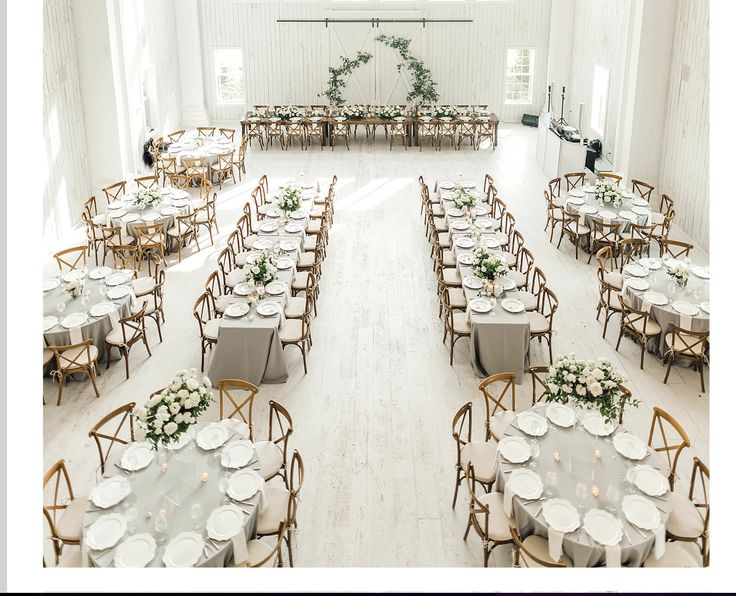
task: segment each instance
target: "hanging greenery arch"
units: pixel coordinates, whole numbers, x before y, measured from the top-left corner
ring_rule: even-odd
[[[348,77],[351,73],[362,65],[367,63],[372,58],[372,54],[365,52],[358,52],[355,58],[350,59],[345,56],[340,56],[341,64],[337,67],[328,67],[329,76],[328,87],[322,94],[329,99],[330,105],[336,106],[340,106],[346,103],[342,95],[346,82],[344,77]]]

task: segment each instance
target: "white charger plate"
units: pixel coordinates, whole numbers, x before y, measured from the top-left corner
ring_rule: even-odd
[[[259,232],[270,233],[275,231],[278,229],[278,225],[276,223],[272,222],[264,222],[260,225],[259,230]]]
[[[568,197],[573,197],[580,198],[584,197],[585,192],[581,189],[579,189],[575,188],[577,189],[572,189],[567,192]]]
[[[139,533],[131,536],[122,541],[116,549],[114,559],[114,566],[117,568],[141,568],[146,566],[152,560],[155,555],[156,549],[156,543],[154,538],[148,533]]]
[[[461,248],[467,248],[465,249],[471,248],[474,246],[474,242],[471,238],[467,237],[459,237],[455,242],[456,246],[460,247]]]
[[[518,413],[516,417],[516,424],[525,434],[537,437],[542,436],[548,431],[548,424],[546,419],[537,413],[529,410]]]
[[[45,316],[42,323],[44,332],[48,331],[57,325],[59,321],[57,317],[53,316]]]
[[[302,220],[306,218],[307,217],[307,213],[303,211],[299,210],[300,211],[295,211],[289,214],[289,218],[295,220]]]
[[[483,217],[488,215],[488,211],[486,208],[476,205],[475,208],[475,215],[478,217]]]
[[[283,282],[277,281],[272,281],[265,286],[265,291],[270,295],[277,296],[283,294],[286,290],[286,286]]]
[[[112,300],[116,300],[124,297],[130,294],[130,289],[126,286],[117,286],[110,288],[107,293],[107,297]]]
[[[700,309],[707,314],[710,314],[710,306],[709,301],[705,301],[700,304]]]
[[[581,205],[585,204],[585,200],[584,197],[580,197],[572,195],[568,195],[567,202],[573,205]]]
[[[643,465],[638,465],[632,469],[630,481],[641,491],[650,496],[661,496],[667,491],[668,487],[667,479],[657,470],[651,466],[645,464]]]
[[[613,445],[617,452],[628,459],[635,460],[640,460],[647,456],[647,448],[644,442],[638,437],[632,434],[626,432],[622,432],[616,434],[613,438]]]
[[[583,527],[586,533],[595,541],[605,546],[613,546],[619,543],[623,537],[623,529],[620,520],[616,518],[608,512],[601,509],[592,509],[585,513],[583,523]]]
[[[127,520],[123,515],[116,513],[110,513],[101,516],[90,525],[86,532],[84,542],[86,547],[92,550],[103,550],[112,547],[122,538],[126,531],[127,525]]]
[[[498,448],[499,453],[510,463],[522,463],[527,461],[531,454],[530,446],[523,437],[517,436],[506,436],[499,441]]]
[[[595,436],[603,437],[608,436],[617,428],[617,424],[614,422],[607,422],[600,413],[596,411],[586,413],[582,420],[582,427],[591,434]]]
[[[155,456],[155,452],[150,443],[144,442],[133,442],[128,445],[122,454],[120,461],[120,466],[124,469],[130,471],[137,471],[146,468],[153,460]]]
[[[462,281],[464,286],[470,289],[482,289],[483,285],[482,281],[478,278],[474,276],[465,276]]]
[[[123,223],[131,223],[139,220],[140,219],[139,214],[135,213],[129,213],[120,218]]]
[[[163,562],[166,567],[192,567],[196,564],[200,557],[204,548],[204,541],[202,537],[199,533],[191,532],[182,532],[172,539],[167,546],[163,556]]]
[[[258,314],[264,317],[269,317],[274,316],[278,313],[280,309],[278,305],[274,302],[270,301],[264,301],[259,303],[256,309]]]
[[[451,190],[455,188],[455,184],[452,182],[448,181],[444,181],[439,184],[439,188],[447,190]]]
[[[667,297],[663,294],[659,292],[653,291],[646,291],[642,296],[643,300],[657,306],[663,306],[667,304]]]
[[[630,263],[624,266],[624,271],[636,277],[645,277],[649,275],[649,271],[640,266],[633,263]]]
[[[516,299],[509,298],[505,299],[501,303],[502,307],[508,312],[513,313],[520,313],[525,311],[526,309],[524,305],[521,301]]]
[[[516,282],[509,277],[502,277],[495,282],[500,284],[504,290],[508,291],[516,289]]]
[[[69,283],[73,281],[81,280],[88,275],[87,267],[80,269],[74,269],[67,272],[61,275],[61,278],[64,282]]]
[[[469,229],[469,224],[465,221],[462,220],[458,221],[453,221],[451,225],[451,226],[454,230],[458,230],[463,231]]]
[[[234,473],[230,476],[226,492],[229,497],[237,501],[243,501],[254,496],[261,486],[262,478],[257,472],[249,469],[245,469]]]
[[[116,272],[109,275],[105,278],[105,282],[107,286],[118,286],[126,283],[129,281],[129,277],[125,274],[120,272]]]
[[[614,212],[607,210],[603,210],[599,211],[598,216],[602,219],[607,219],[612,220],[616,218],[617,216],[618,215]]]
[[[149,213],[144,213],[141,217],[142,220],[146,222],[153,222],[161,218],[161,214],[158,212],[147,212]]]
[[[468,266],[471,266],[474,260],[473,255],[469,253],[462,253],[457,257],[457,261],[461,264]]]
[[[250,308],[248,304],[241,302],[233,302],[226,307],[224,311],[224,315],[233,318],[239,318],[243,316],[249,312]]]
[[[105,478],[96,485],[90,493],[89,499],[99,508],[106,509],[119,503],[129,495],[131,491],[131,485],[127,478],[120,476],[112,476],[114,477]]]
[[[485,246],[490,249],[495,249],[500,248],[501,244],[501,243],[497,238],[489,237],[484,240]]]
[[[91,270],[89,274],[90,279],[97,280],[103,279],[107,277],[113,271],[111,268],[104,266],[100,267],[97,267]]]
[[[710,279],[710,274],[709,267],[694,266],[691,270],[694,275],[700,278],[705,279]]]
[[[683,301],[677,301],[672,303],[672,308],[680,314],[688,316],[696,316],[699,312],[699,306]]]
[[[639,264],[642,266],[647,268],[651,270],[658,270],[662,267],[661,260],[654,258],[643,258],[639,260]]]
[[[218,422],[215,422],[208,425],[198,432],[196,438],[197,445],[204,450],[211,450],[216,449],[223,445],[229,436],[229,431],[224,425]]]
[[[189,205],[190,201],[189,199],[176,199],[172,200],[172,205],[176,207],[185,207]]]
[[[621,210],[618,215],[619,217],[630,221],[634,223],[638,222],[638,216],[634,213],[631,211],[625,210]]]
[[[589,205],[584,205],[579,208],[579,213],[588,214],[594,214],[598,212],[598,210],[596,207]]]
[[[277,269],[282,270],[288,270],[292,268],[294,263],[292,259],[287,257],[282,257],[284,258],[279,258],[276,264]]]
[[[632,278],[626,281],[628,287],[638,291],[643,291],[648,290],[650,286],[649,282],[643,279],[639,278]]]
[[[248,284],[244,283],[238,283],[233,289],[234,293],[239,296],[246,296],[252,293],[252,288],[248,288]]]
[[[523,468],[514,470],[509,474],[508,485],[512,492],[523,499],[532,500],[538,499],[542,494],[544,487],[541,479],[536,473],[528,469]]]
[[[265,250],[270,249],[273,243],[270,239],[264,238],[257,238],[253,243],[253,249],[258,250]]]
[[[634,206],[643,207],[649,207],[649,203],[644,199],[640,198],[634,198],[633,200],[632,198],[632,203]]]
[[[97,318],[103,317],[108,315],[117,310],[117,307],[114,303],[107,301],[97,303],[90,308],[90,315]]]
[[[210,515],[207,521],[206,528],[208,537],[215,540],[228,540],[234,537],[243,527],[245,520],[243,511],[234,505],[228,504],[216,508]]]
[[[223,467],[230,468],[240,468],[246,465],[252,460],[255,450],[252,442],[248,440],[237,440],[229,443],[223,451],[220,462]]]
[[[469,306],[473,312],[484,314],[490,312],[492,309],[489,301],[485,299],[481,298],[482,299],[474,299],[469,302]]]
[[[484,230],[492,229],[494,225],[492,221],[485,219],[479,219],[474,222],[475,227]]]
[[[83,312],[69,314],[61,320],[61,326],[67,329],[75,328],[80,326],[84,324],[88,321],[88,315]]]
[[[553,529],[562,533],[572,532],[580,526],[580,516],[578,511],[567,499],[555,498],[546,500],[542,507],[543,516],[548,525]]]
[[[291,252],[297,250],[298,246],[298,243],[292,240],[282,239],[279,245],[281,249],[287,252]]]
[[[575,413],[573,409],[564,404],[558,403],[550,403],[546,409],[546,415],[557,427],[567,428],[571,427],[575,422]]]
[[[56,288],[60,285],[61,281],[57,278],[52,279],[44,280],[42,288],[44,292],[50,291]]]
[[[651,210],[642,206],[633,206],[631,209],[632,212],[638,215],[643,215],[641,216],[649,215],[650,211]]]
[[[624,495],[622,502],[622,510],[627,520],[632,524],[640,528],[647,530],[655,530],[661,523],[660,513],[654,503],[642,495]]]
[[[288,233],[297,233],[302,232],[303,228],[300,224],[292,222],[285,225],[284,230]]]
[[[171,216],[176,215],[179,213],[179,209],[175,207],[165,207],[161,209],[161,214],[164,216]]]

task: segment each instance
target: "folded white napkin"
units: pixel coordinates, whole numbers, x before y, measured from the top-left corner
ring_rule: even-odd
[[[135,311],[139,308],[140,308],[140,303],[137,296],[136,297],[135,292],[132,286],[129,290],[129,294],[131,298],[131,308],[134,312]]]
[[[606,558],[606,567],[612,568],[613,567],[621,567],[621,548],[617,545],[612,546],[605,546]]]
[[[242,421],[236,419],[230,418],[225,419],[221,422],[232,431],[238,433],[244,437],[248,437],[250,432],[248,426]]]
[[[74,327],[69,330],[70,336],[71,344],[77,344],[82,342],[83,338],[81,330],[81,327]]]
[[[660,524],[658,527],[653,530],[655,539],[654,549],[655,559],[660,559],[663,555],[665,551],[665,528],[664,524]]]
[[[558,531],[549,526],[548,531],[548,536],[549,554],[553,561],[559,561],[562,555],[562,544],[564,536],[564,533]]]
[[[504,495],[503,502],[504,510],[507,516],[511,517],[512,513],[512,506],[513,492],[507,483],[504,489]]]
[[[236,565],[241,565],[249,559],[249,555],[247,545],[247,540],[245,534],[245,529],[243,528],[232,538],[234,561]]]
[[[641,307],[644,312],[649,313],[650,313],[653,304],[645,299],[642,299],[642,303]]]
[[[117,328],[117,327],[119,323],[119,313],[117,309],[117,308],[111,312],[108,316],[113,329]]]
[[[692,330],[692,316],[688,315],[681,314],[679,320],[679,326],[684,329],[689,330],[687,331]]]

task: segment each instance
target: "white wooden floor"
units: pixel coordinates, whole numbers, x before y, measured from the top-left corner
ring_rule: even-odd
[[[498,150],[474,152],[467,147],[458,152],[395,148],[391,153],[381,138],[373,148],[363,141],[333,150],[251,151],[246,181],[222,189],[218,205],[220,230],[214,249],[208,246],[166,270],[164,343],[159,345],[155,330],[149,333],[153,355],[149,360],[142,345],[132,353],[132,378],[126,382],[123,362],[115,363],[98,381],[103,396],[97,401],[88,382],[68,385],[61,407],[55,406],[56,386],[45,380],[44,465],[65,457],[77,492],[85,494],[93,484],[97,455],[87,430],[105,413],[129,401],[141,402],[180,368],[199,365],[199,340],[191,309],[207,275],[215,268],[215,258],[258,177],[265,172],[273,183],[303,172],[326,183],[333,173],[339,177],[335,220],[322,277],[318,316],[313,326],[314,346],[308,357],[309,374],[304,375],[298,350],[287,349],[290,378],[285,385],[262,385],[257,429],[265,434],[267,400],[274,399],[288,408],[296,424],[291,446],[299,449],[305,459],[306,477],[300,506],[295,563],[300,566],[482,566],[481,545],[476,535],[462,542],[467,507],[462,492],[455,512],[451,508],[455,455],[450,426],[453,412],[470,399],[476,410],[474,433],[481,437],[483,404],[469,360],[466,341],[461,339],[453,368],[449,366],[449,350],[443,345],[428,244],[423,235],[417,176],[422,173],[428,182],[461,174],[480,183],[486,171],[494,177],[499,193],[517,219],[517,225],[560,300],[553,347],[556,354],[573,351],[583,357],[607,356],[631,378],[629,386],[642,403],[639,409],[627,411],[627,424],[646,439],[653,404],[670,411],[686,427],[695,448],[683,458],[680,477],[687,478],[693,453],[708,461],[708,395],[700,395],[697,372],[675,368],[666,387],[662,382],[665,369],[649,354],[642,373],[638,367],[639,347],[627,339],[616,354],[617,318],[604,341],[601,324],[595,321],[596,286],[594,265],[575,261],[573,249],[566,242],[558,252],[543,233],[545,214],[543,194],[547,179],[535,161],[536,129],[502,124]],[[510,565],[510,548],[497,547],[491,564]],[[531,364],[546,363],[545,346],[533,343]],[[530,403],[530,388],[527,381],[519,392],[522,408]],[[216,407],[207,416],[214,420]]]

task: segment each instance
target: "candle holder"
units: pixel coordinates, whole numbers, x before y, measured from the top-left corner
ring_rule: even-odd
[[[595,449],[594,453],[593,454],[595,460],[600,460],[601,458],[601,452],[599,449]]]
[[[593,485],[591,488],[591,492],[592,496],[597,497],[599,496],[600,492],[599,488],[597,485]]]
[[[163,474],[164,473],[167,471],[168,467],[168,463],[164,461],[165,462],[161,462],[160,466],[160,470]]]
[[[207,471],[203,471],[201,475],[201,480],[204,484],[205,483],[209,480],[208,479],[209,476]]]
[[[555,451],[553,455],[553,458],[555,462],[559,463],[561,459],[561,457],[559,451]]]

